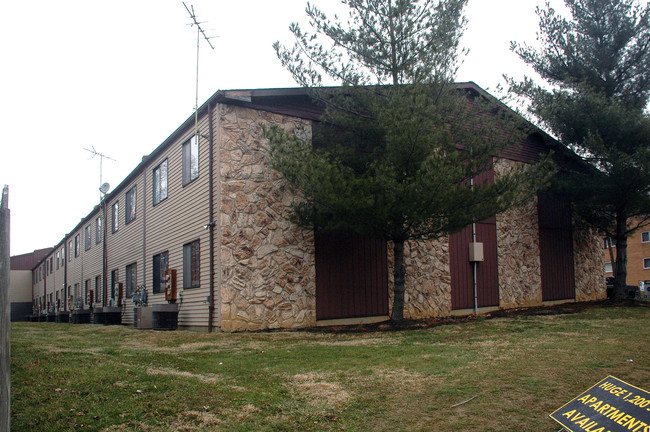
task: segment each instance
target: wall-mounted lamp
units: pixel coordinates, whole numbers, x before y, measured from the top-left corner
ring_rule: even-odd
[[[210,222],[202,227],[205,229],[212,228],[217,224],[213,221]]]

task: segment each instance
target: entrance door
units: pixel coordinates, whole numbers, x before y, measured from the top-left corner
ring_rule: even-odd
[[[316,314],[317,320],[339,319],[388,315],[388,291],[387,246],[385,241],[354,234],[315,234],[316,272]]]

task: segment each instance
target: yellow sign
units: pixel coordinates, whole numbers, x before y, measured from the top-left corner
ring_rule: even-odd
[[[650,393],[644,390],[629,384],[612,376],[608,376],[557,410],[550,414],[550,417],[559,423],[566,429],[573,432],[650,432]]]

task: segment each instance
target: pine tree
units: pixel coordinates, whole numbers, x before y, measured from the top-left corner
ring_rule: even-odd
[[[275,127],[265,130],[271,144],[271,162],[301,197],[293,206],[293,219],[298,224],[321,232],[353,231],[392,242],[394,255],[394,297],[392,320],[403,320],[405,286],[404,245],[408,240],[438,238],[502,211],[533,190],[533,183],[524,181],[532,173],[521,170],[501,176],[492,184],[470,184],[470,179],[490,168],[493,156],[501,149],[521,139],[521,133],[497,107],[481,96],[470,97],[451,82],[456,70],[460,38],[465,22],[462,12],[467,0],[414,1],[400,0],[341,0],[349,9],[350,19],[345,26],[337,18],[331,20],[315,6],[308,4],[306,11],[315,34],[304,33],[296,23],[290,27],[297,43],[290,49],[276,42],[274,46],[283,64],[323,107],[325,113],[310,143]],[[323,74],[338,83],[340,87],[323,87]]]
[[[646,110],[650,93],[650,6],[642,7],[637,0],[564,0],[572,16],[570,20],[559,15],[547,4],[545,9],[536,9],[541,22],[538,37],[542,47],[534,48],[525,44],[512,43],[512,49],[546,81],[545,87],[528,78],[521,82],[511,81],[511,91],[530,100],[529,110],[540,122],[586,161],[587,168],[568,171],[554,184],[555,189],[570,197],[579,216],[608,236],[616,240],[615,287],[616,298],[624,298],[627,274],[627,239],[631,233],[650,222],[650,120]]]

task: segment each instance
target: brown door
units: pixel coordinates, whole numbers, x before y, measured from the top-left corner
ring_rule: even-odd
[[[468,309],[474,307],[473,269],[472,264],[469,260],[469,245],[472,241],[472,229],[471,224],[460,232],[449,235],[452,309]],[[484,261],[477,263],[477,307],[499,306],[499,296],[497,258],[496,225],[495,217],[487,220],[476,223],[476,242],[483,242],[484,256]]]
[[[336,233],[338,234],[316,234],[315,239],[316,265],[316,320],[336,319],[388,315],[387,245],[385,241],[357,235]]]
[[[541,281],[542,287],[542,300],[547,301],[575,298],[575,282],[571,212],[569,203],[565,203],[546,195],[539,195],[538,200],[538,211],[540,246]]]

